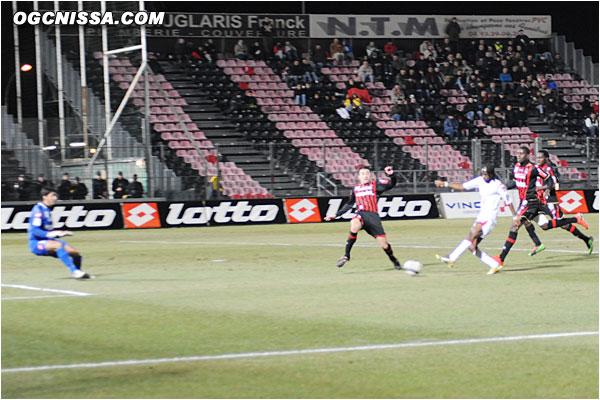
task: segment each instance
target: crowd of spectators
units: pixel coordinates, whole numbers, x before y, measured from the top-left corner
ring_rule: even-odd
[[[34,201],[40,199],[40,192],[43,187],[55,189],[60,200],[85,200],[89,192],[87,187],[77,175],[72,181],[69,174],[64,172],[60,180],[56,186],[52,181],[46,179],[43,174],[38,175],[36,180],[29,180],[27,175],[22,174],[17,177],[17,181],[12,186],[12,193],[6,192],[8,196],[14,195],[16,201]],[[115,199],[126,198],[142,198],[144,191],[143,186],[135,173],[131,181],[126,180],[120,171],[118,175],[113,181],[112,188]],[[99,170],[92,182],[92,199],[108,199],[109,197],[107,182],[102,176]]]
[[[581,79],[575,72],[569,69],[560,55],[550,53],[544,40],[532,41],[521,29],[515,39],[493,40],[460,40],[461,27],[456,18],[451,19],[445,29],[446,38],[438,40],[424,40],[413,52],[401,50],[393,41],[382,42],[370,41],[362,54],[356,54],[348,41],[336,38],[326,46],[317,43],[310,49],[301,49],[290,40],[272,41],[273,22],[266,17],[259,23],[263,40],[254,40],[250,49],[242,38],[232,48],[235,58],[242,59],[267,60],[294,92],[294,100],[297,105],[309,106],[319,113],[337,113],[342,118],[371,118],[368,96],[354,95],[349,91],[357,89],[367,92],[366,83],[382,82],[391,92],[392,105],[388,115],[395,120],[430,120],[451,138],[467,138],[483,124],[497,128],[527,126],[528,117],[535,116],[552,125],[557,117],[574,116],[580,119],[581,130],[597,136],[597,101],[594,105],[587,101],[581,102],[582,110],[578,112],[559,95],[559,88],[556,82],[547,78],[556,73],[571,73],[574,79]],[[209,38],[198,48],[182,39],[176,45],[176,57],[192,57],[202,61],[213,62],[217,59],[214,44]],[[321,72],[321,68],[346,65],[353,60],[359,60],[359,66],[352,72],[358,79],[345,82],[346,89],[341,90]],[[232,99],[232,109],[241,101],[245,108],[248,98]]]

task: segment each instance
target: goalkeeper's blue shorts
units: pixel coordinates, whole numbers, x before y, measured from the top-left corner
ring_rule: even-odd
[[[30,240],[29,243],[29,247],[32,253],[39,256],[48,256],[50,255],[46,249],[46,243],[49,241],[56,241],[62,243],[63,246],[66,245],[66,242],[60,240],[54,239],[45,239],[38,241],[34,240]]]

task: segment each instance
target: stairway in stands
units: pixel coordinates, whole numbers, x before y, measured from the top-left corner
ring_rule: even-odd
[[[272,195],[279,197],[308,195],[308,189],[304,187],[289,174],[276,164],[272,170],[267,147],[257,148],[220,109],[217,105],[219,99],[225,91],[228,98],[235,97],[236,85],[227,85],[223,83],[229,81],[220,68],[210,64],[183,64],[176,61],[161,60],[161,66],[168,81],[189,104],[183,108],[191,119],[219,151],[225,162],[233,162],[262,186],[268,189]]]

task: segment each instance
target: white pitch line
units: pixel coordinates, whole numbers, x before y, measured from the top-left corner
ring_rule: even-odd
[[[221,245],[244,246],[280,246],[289,247],[293,246],[304,247],[344,247],[346,244],[336,244],[318,243],[314,244],[306,243],[302,243],[252,242],[199,242],[177,241],[162,241],[150,240],[146,241],[142,240],[121,240],[120,243],[136,243],[159,244],[163,244],[176,245],[180,244],[185,245],[200,245],[204,246],[209,245]],[[407,248],[411,249],[415,248],[420,249],[454,249],[456,246],[433,246],[411,245],[402,245],[394,243],[393,248]],[[547,249],[543,252],[554,253],[586,254],[584,250],[575,250]],[[355,247],[375,248],[379,248],[379,244],[356,244]],[[521,248],[512,248],[513,251],[522,251],[531,252],[531,249]],[[591,254],[598,254],[597,251]],[[456,242],[458,245],[459,241]]]
[[[28,367],[8,368],[1,369],[1,373],[20,372],[26,372],[86,368],[95,368],[149,364],[221,360],[281,356],[316,354],[393,349],[438,346],[503,342],[570,337],[598,335],[599,331],[582,331],[574,332],[523,335],[513,336],[464,339],[429,341],[419,341],[389,344],[381,344],[357,346],[291,350],[273,351],[267,351],[213,355],[179,357],[135,360],[109,361],[93,363],[85,363]]]
[[[22,285],[4,284],[0,285],[2,287],[14,288],[28,290],[37,291],[41,291],[57,293],[65,294],[75,296],[89,296],[93,294],[83,292],[71,291],[67,290],[63,290],[35,287]]]
[[[9,300],[18,300],[33,299],[54,298],[75,297],[83,297],[85,296],[65,295],[51,295],[47,296],[32,296],[12,297],[5,297],[1,298],[2,301]]]

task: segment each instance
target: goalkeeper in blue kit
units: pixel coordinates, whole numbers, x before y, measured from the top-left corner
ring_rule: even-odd
[[[82,257],[78,251],[73,247],[65,242],[57,239],[66,236],[72,236],[73,232],[60,230],[54,230],[52,220],[50,207],[54,206],[57,200],[57,194],[55,190],[50,188],[42,188],[40,193],[42,201],[35,205],[31,212],[28,230],[29,247],[32,253],[39,256],[50,256],[58,258],[63,262],[70,271],[73,278],[78,279],[89,279],[94,277],[81,270]]]

